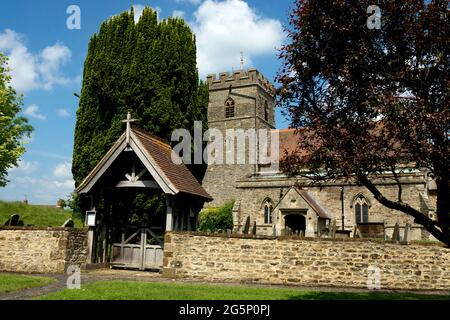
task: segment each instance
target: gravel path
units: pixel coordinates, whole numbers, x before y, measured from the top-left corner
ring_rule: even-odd
[[[81,284],[104,280],[124,280],[154,282],[175,282],[175,280],[162,277],[160,273],[154,272],[146,272],[131,270],[103,269],[96,270],[82,271],[81,278]],[[50,284],[45,286],[31,288],[4,293],[0,293],[0,300],[25,300],[55,292],[65,289],[68,275],[62,274],[34,274],[37,276],[47,277],[56,279],[56,282]],[[309,287],[274,285],[231,283],[216,283],[177,279],[176,282],[216,285],[234,286],[245,285],[260,287],[285,288],[294,288],[300,290],[331,292],[372,292],[371,290],[358,288],[315,287]],[[395,290],[380,290],[380,292],[403,292],[419,294],[449,295],[449,293],[444,291],[417,291]]]

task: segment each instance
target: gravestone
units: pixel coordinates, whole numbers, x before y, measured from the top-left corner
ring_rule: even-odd
[[[272,235],[275,236],[276,236],[276,228],[274,224],[272,227]]]
[[[231,229],[227,229],[227,235],[230,236],[231,236],[232,232]]]
[[[403,242],[405,243],[409,243],[411,239],[411,233],[412,225],[410,223],[406,223],[405,227],[404,232]]]
[[[9,219],[6,221],[4,225],[7,226],[19,226],[21,221],[20,220],[20,216],[17,214],[12,214]],[[23,223],[22,224],[23,226]]]
[[[253,226],[252,230],[252,234],[255,235],[256,235],[257,227],[256,226],[256,222],[255,220]]]
[[[399,241],[400,239],[400,234],[399,225],[397,222],[394,227],[393,235],[392,236],[392,240],[395,241]]]
[[[333,220],[331,231],[331,237],[334,238],[335,238],[336,234],[336,230],[337,228],[336,224],[336,220]]]
[[[243,234],[248,234],[250,226],[250,216],[248,216],[245,223],[243,230]]]
[[[303,238],[304,237],[304,233],[303,230],[300,230],[298,234],[299,237]]]
[[[74,221],[70,218],[67,220],[66,220],[62,226],[62,227],[67,228],[73,228],[74,226]]]
[[[354,233],[353,237],[356,238],[362,239],[363,237],[358,227],[359,226],[354,226]]]
[[[284,230],[284,236],[286,236],[286,237],[291,235],[292,233],[291,229],[288,227],[287,226]]]

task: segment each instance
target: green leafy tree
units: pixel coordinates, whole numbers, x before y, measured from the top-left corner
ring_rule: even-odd
[[[6,56],[0,52],[0,186],[5,186],[8,182],[7,177],[8,169],[17,165],[18,160],[25,151],[23,138],[29,137],[33,129],[28,123],[27,119],[17,115],[21,110],[21,98],[10,85],[10,76],[8,75],[7,60]]]
[[[199,218],[199,231],[208,231],[215,232],[219,230],[225,230],[233,228],[233,220],[232,211],[234,203],[233,201],[227,203],[220,207],[216,208],[210,208],[206,209],[200,213]]]
[[[282,164],[283,171],[293,174],[312,173],[315,180],[334,179],[346,179],[365,186],[382,205],[412,217],[435,237],[450,246],[450,79],[450,15],[447,1],[399,0],[386,0],[377,2],[381,11],[381,29],[367,27],[369,15],[365,12],[374,1],[297,0],[291,16],[291,26],[288,31],[290,40],[280,53],[284,63],[277,80],[282,84],[280,91],[280,103],[292,120],[292,127],[301,128],[302,137],[298,151],[286,156]],[[437,183],[436,209],[437,219],[432,219],[407,203],[402,195],[402,184],[399,175],[412,167],[426,171]],[[373,183],[373,179],[386,178],[387,172],[398,185],[397,198],[390,197]]]
[[[72,172],[77,186],[103,156],[124,130],[122,121],[126,116],[127,112],[131,112],[143,129],[169,141],[174,128],[184,128],[193,132],[194,120],[202,121],[206,127],[206,113],[208,94],[207,85],[199,81],[196,63],[196,45],[193,33],[183,20],[171,18],[158,22],[156,12],[146,7],[139,21],[135,23],[133,10],[111,18],[101,25],[99,33],[94,35],[90,41],[84,67],[83,83],[76,123]],[[200,179],[204,168],[190,168]]]

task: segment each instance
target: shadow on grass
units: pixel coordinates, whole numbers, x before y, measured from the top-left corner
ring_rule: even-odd
[[[322,292],[308,291],[298,295],[290,295],[287,300],[445,300],[450,301],[450,295],[442,295],[420,294],[409,293],[391,292]]]

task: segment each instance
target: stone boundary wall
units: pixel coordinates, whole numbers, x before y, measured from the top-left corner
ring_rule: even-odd
[[[240,235],[207,235],[189,232],[168,232],[165,237],[163,274],[168,277],[223,282],[249,282],[265,284],[274,284],[308,286],[325,286],[359,288],[367,288],[371,267],[380,268],[380,289],[450,290],[450,249],[436,244],[414,244],[404,245],[390,242],[347,239],[296,239],[265,237],[252,238]],[[372,279],[369,283],[376,284]]]
[[[84,268],[86,264],[87,246],[87,231],[84,229],[61,228],[11,227],[0,227],[0,271],[13,272],[42,273],[64,273],[69,265],[77,265]]]

